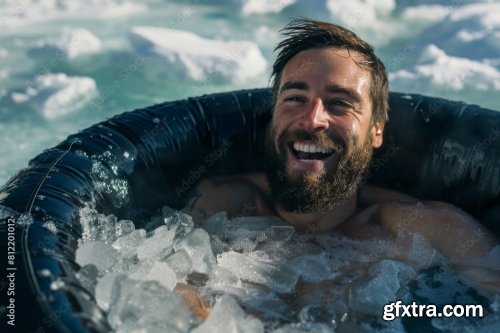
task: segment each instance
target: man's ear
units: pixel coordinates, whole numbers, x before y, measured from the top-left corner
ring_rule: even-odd
[[[380,122],[375,122],[371,129],[372,141],[372,147],[374,148],[378,148],[381,146],[383,142],[383,138],[384,124]]]

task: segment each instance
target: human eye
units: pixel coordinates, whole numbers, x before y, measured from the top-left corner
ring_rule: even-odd
[[[327,101],[326,106],[327,104],[327,108],[333,112],[348,112],[348,111],[353,109],[354,107],[352,104],[344,99],[336,98]]]
[[[330,106],[347,107],[352,107],[351,103],[347,102],[346,100],[340,99],[330,99],[327,104]]]
[[[284,101],[288,103],[298,104],[302,104],[306,102],[307,100],[307,98],[303,96],[297,95],[288,95],[283,98]]]

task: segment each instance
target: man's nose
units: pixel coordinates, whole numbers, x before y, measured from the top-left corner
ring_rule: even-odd
[[[328,117],[324,105],[323,101],[319,98],[314,98],[311,102],[307,107],[307,108],[304,112],[303,116],[300,121],[301,127],[303,127],[305,130],[314,131],[314,132],[323,130],[329,127],[329,123],[327,117]]]

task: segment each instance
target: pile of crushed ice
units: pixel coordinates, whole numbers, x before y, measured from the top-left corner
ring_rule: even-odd
[[[447,265],[444,259],[422,237],[400,234],[395,241],[370,240],[356,241],[329,235],[296,234],[292,227],[275,218],[259,217],[244,217],[228,220],[224,212],[210,217],[201,228],[195,226],[190,216],[164,206],[162,214],[150,220],[143,229],[136,229],[133,222],[128,220],[118,221],[114,215],[105,216],[89,208],[81,209],[80,216],[83,231],[81,243],[76,253],[76,261],[81,267],[77,274],[81,282],[95,297],[99,306],[106,311],[109,323],[116,332],[308,332],[330,332],[334,330],[354,332],[405,332],[404,323],[400,318],[392,321],[382,321],[384,305],[400,299],[407,304],[416,299],[422,304],[475,303],[486,300],[463,283]],[[177,284],[188,284],[197,288],[201,298],[211,305],[204,309],[207,315],[205,320],[193,315],[174,288]],[[440,331],[458,332],[465,328],[477,328],[479,323],[463,318],[432,320],[427,324]],[[498,323],[500,296],[490,308],[491,315],[480,323],[486,329]]]

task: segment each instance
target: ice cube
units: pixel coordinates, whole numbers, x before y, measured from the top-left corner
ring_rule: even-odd
[[[223,252],[230,250],[230,245],[227,243],[223,241],[216,235],[210,235],[210,240],[212,251],[214,255],[217,255]]]
[[[191,260],[193,271],[201,273],[207,273],[212,270],[216,262],[211,247],[210,238],[207,232],[200,228],[196,228],[174,244],[174,249],[176,252],[183,249],[187,252]]]
[[[172,244],[175,234],[175,230],[170,230],[165,226],[161,226],[156,229],[151,237],[147,238],[138,246],[137,251],[137,255],[140,260],[144,260],[149,258],[151,260],[159,260],[164,258],[171,252],[172,248]]]
[[[236,242],[243,239],[255,241],[261,241],[267,238],[268,236],[277,232],[279,233],[278,229],[283,228],[291,229],[293,233],[293,227],[286,224],[280,219],[275,217],[250,216],[240,217],[228,220],[225,211],[211,216],[204,224],[204,229],[208,231],[211,235],[217,235],[222,240],[230,242]],[[277,228],[276,231],[272,229]]]
[[[216,303],[207,319],[199,326],[192,330],[192,333],[218,333],[222,332],[229,333],[238,333],[242,332],[255,333],[264,333],[264,326],[260,320],[245,313],[234,299],[230,296],[226,294],[221,297]]]
[[[184,237],[187,234],[193,229],[195,225],[193,220],[191,216],[182,212],[176,211],[165,205],[162,210],[162,214],[165,225],[171,230],[176,230],[176,234],[175,237],[176,239]]]
[[[113,248],[117,250],[123,258],[128,258],[137,255],[137,249],[142,242],[146,239],[146,233],[144,229],[133,230],[132,232],[120,237],[112,244]]]
[[[190,257],[185,249],[180,249],[180,250],[170,255],[162,260],[165,262],[172,268],[176,275],[179,280],[185,278],[192,270],[192,263]]]
[[[148,233],[148,234],[152,231],[160,227],[165,225],[162,216],[154,216],[150,221],[146,223],[143,227]]]
[[[172,291],[177,282],[176,273],[169,267],[167,263],[163,262],[156,261],[154,262],[146,261],[140,263],[136,268],[130,275],[130,278],[138,280],[147,281],[156,281],[168,289]]]
[[[272,225],[266,232],[266,239],[273,240],[278,241],[276,240],[286,241],[290,239],[295,232],[295,228],[293,226],[289,225]]]
[[[303,324],[314,323],[324,323],[328,325],[333,329],[336,327],[336,316],[333,310],[327,307],[318,305],[308,305],[301,309],[298,316],[300,320]]]
[[[129,220],[120,220],[116,225],[115,233],[115,237],[117,238],[122,237],[128,234],[129,234],[135,230],[135,226],[133,222]]]
[[[111,326],[117,330],[122,326],[142,329],[146,327],[163,328],[165,332],[187,332],[190,327],[190,313],[188,309],[183,306],[181,300],[176,293],[174,293],[155,281],[137,281],[126,278],[117,278],[112,292],[111,305],[108,317]]]
[[[116,238],[116,226],[117,220],[116,216],[112,215],[107,216],[100,214],[96,210],[89,207],[84,207],[79,212],[81,227],[82,225],[82,238],[84,242],[89,240],[93,241],[98,240],[102,241],[106,243],[112,243]]]
[[[249,252],[255,249],[258,243],[247,238],[242,238],[244,239],[239,239],[235,241],[231,242],[229,249],[233,251],[240,252]]]
[[[265,252],[268,257],[273,258],[273,260],[280,261],[288,260],[295,257],[302,255],[306,253],[310,255],[318,255],[324,252],[323,248],[322,248],[303,238],[294,236],[290,241],[286,238],[278,239],[269,239],[261,243],[260,243],[258,247],[259,251]]]
[[[261,320],[279,322],[289,321],[294,319],[292,314],[295,314],[295,310],[291,306],[290,302],[284,300],[274,292],[270,292],[268,288],[258,288],[258,285],[252,284],[244,284],[243,287],[247,292],[247,293],[238,297],[238,299],[247,312],[257,315]]]
[[[230,223],[228,219],[225,211],[223,211],[212,215],[204,221],[203,228],[211,235],[215,235],[222,240],[226,240],[227,228]]]
[[[350,290],[349,300],[351,308],[358,312],[376,316],[379,316],[383,309],[384,305],[390,303],[399,298],[397,294],[405,289],[407,281],[416,276],[416,272],[410,265],[394,260],[384,259],[370,267],[371,278],[357,283],[352,286]]]
[[[209,279],[206,284],[207,287],[217,290],[225,291],[226,286],[229,286],[231,288],[241,288],[242,286],[241,280],[239,279],[237,275],[230,271],[217,265],[216,265],[210,273]]]
[[[93,264],[89,264],[84,266],[76,273],[76,275],[78,279],[81,283],[83,287],[93,295],[95,295],[95,290],[97,283],[98,273],[98,269]]]
[[[110,305],[112,293],[112,289],[115,282],[115,280],[118,276],[125,277],[125,275],[118,272],[113,272],[98,279],[97,284],[95,289],[95,293],[96,301],[100,308],[106,311],[108,310]]]
[[[331,270],[328,264],[328,262],[325,258],[323,253],[319,255],[304,255],[293,258],[286,263],[299,274],[305,281],[318,283],[324,280],[332,279],[338,274]]]
[[[76,261],[80,266],[84,266],[89,264],[93,264],[101,273],[109,269],[117,262],[119,254],[113,247],[107,244],[102,241],[87,241],[78,247],[76,251]]]
[[[243,254],[232,251],[228,251],[219,255],[217,259],[219,266],[228,270],[237,275],[240,279],[261,284],[276,292],[284,293],[292,291],[298,279],[298,275],[293,269],[278,261],[269,260],[263,252],[259,251],[255,251],[250,254]]]

